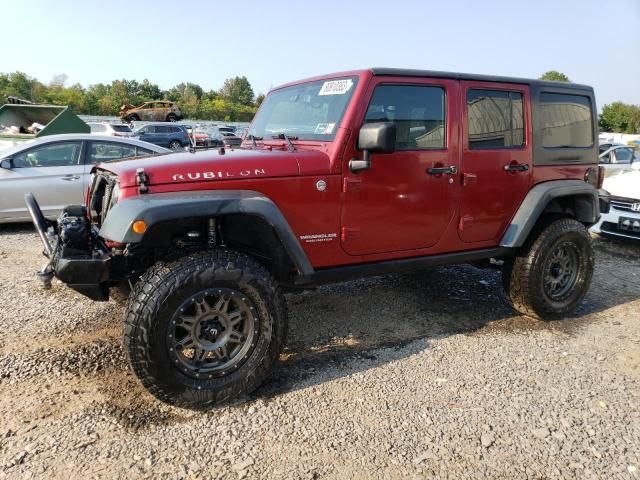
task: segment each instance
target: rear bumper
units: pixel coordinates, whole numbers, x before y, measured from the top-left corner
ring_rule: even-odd
[[[49,263],[41,273],[53,274],[59,280],[80,293],[94,300],[106,302],[109,298],[110,255],[93,253],[88,250],[88,244],[86,251],[65,247],[58,232],[53,227],[44,217],[34,196],[30,192],[24,196],[31,218],[43,244],[45,256],[49,258]],[[64,210],[60,218],[65,214]]]

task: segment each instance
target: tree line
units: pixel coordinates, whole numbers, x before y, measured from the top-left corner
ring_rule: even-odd
[[[68,86],[66,74],[56,75],[47,85],[21,72],[0,73],[0,102],[8,96],[15,96],[39,103],[71,106],[76,113],[91,115],[117,115],[121,105],[127,103],[138,105],[146,101],[166,99],[176,102],[186,118],[208,120],[241,121],[250,121],[264,98],[263,94],[255,95],[250,83],[245,76],[236,77],[227,79],[219,90],[205,90],[199,85],[191,82],[181,83],[167,90],[160,89],[158,85],[145,79],[141,82],[134,80],[115,80],[108,84],[98,83],[85,88],[78,83]],[[599,117],[599,126],[601,131],[620,133],[640,133],[640,105],[627,104],[622,102],[615,102],[604,106]],[[569,78],[561,72],[552,70],[541,75],[540,79],[571,82]]]
[[[250,121],[265,95],[255,95],[250,83],[245,76],[236,77],[227,79],[219,90],[204,90],[200,85],[188,82],[179,84],[167,90],[163,90],[156,84],[145,79],[141,82],[126,79],[115,80],[108,84],[100,83],[84,87],[78,83],[67,86],[67,78],[64,74],[56,75],[47,85],[21,72],[0,73],[0,102],[4,102],[5,98],[11,96],[22,98],[37,103],[71,106],[76,113],[90,115],[117,115],[122,104],[138,105],[150,100],[170,100],[176,102],[186,118],[208,120],[241,121]]]

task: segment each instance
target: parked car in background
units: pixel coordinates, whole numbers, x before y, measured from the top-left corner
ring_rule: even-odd
[[[28,221],[30,217],[25,204],[24,197],[25,192],[36,192],[46,218],[56,219],[63,207],[69,204],[84,204],[84,194],[88,187],[90,171],[94,164],[104,161],[146,156],[171,152],[165,148],[133,139],[87,134],[63,134],[47,136],[20,144],[0,154],[0,223]]]
[[[128,125],[124,124],[116,124],[108,122],[86,122],[91,129],[91,133],[94,134],[105,135],[130,138],[135,137],[134,133]]]
[[[634,161],[636,166],[640,166],[640,164],[635,156],[635,149],[629,146],[617,144],[601,144],[599,148],[599,163],[605,168],[605,176],[609,177],[632,169]]]
[[[224,132],[220,132],[221,139],[225,147],[239,147],[242,143],[242,139],[234,133]]]
[[[210,146],[210,134],[203,129],[198,126],[187,125],[181,124],[186,130],[188,134],[192,144],[198,147],[205,148]]]
[[[180,150],[191,145],[189,134],[183,125],[147,124],[138,129],[135,133],[139,136],[140,140],[164,147],[170,148],[172,150]]]
[[[216,126],[209,132],[210,138],[210,145],[213,147],[227,147],[232,148],[239,147],[242,143],[242,138],[236,135],[235,131],[232,127],[220,126]]]
[[[602,213],[599,222],[590,229],[595,233],[611,235],[636,239],[640,240],[640,170],[630,170],[604,179],[603,189],[609,192],[611,196],[610,201],[611,210],[607,213]]]
[[[159,122],[163,121],[174,122],[182,119],[183,115],[178,107],[175,103],[168,101],[150,101],[136,107],[130,104],[122,105],[120,109],[119,115],[121,119],[128,122],[137,121],[148,121]]]

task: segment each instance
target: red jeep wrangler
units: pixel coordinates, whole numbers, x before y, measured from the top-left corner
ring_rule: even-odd
[[[580,304],[592,279],[594,256],[587,228],[598,221],[601,208],[608,208],[606,196],[597,194],[603,174],[598,169],[596,109],[592,87],[573,84],[416,70],[374,69],[329,75],[284,85],[270,92],[255,117],[241,149],[169,154],[169,158],[145,158],[104,163],[96,167],[85,206],[67,206],[55,226],[46,223],[32,194],[25,196],[50,262],[41,277],[53,276],[94,300],[108,300],[110,287],[131,286],[125,320],[124,341],[131,367],[146,388],[160,400],[199,409],[223,402],[255,389],[267,375],[286,339],[287,313],[282,291],[390,272],[457,263],[502,260],[505,291],[516,311],[544,319],[566,316]]]

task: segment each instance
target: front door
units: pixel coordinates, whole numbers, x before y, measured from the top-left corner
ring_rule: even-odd
[[[531,181],[531,156],[529,96],[528,85],[469,82],[461,82],[461,102],[463,106],[462,133],[462,146],[463,150],[459,228],[459,236],[463,242],[493,241],[497,243],[528,191]]]
[[[12,168],[3,170],[0,174],[0,219],[28,220],[29,216],[24,199],[24,194],[30,192],[34,194],[45,216],[55,218],[65,206],[72,204],[82,204],[84,200],[84,181],[85,167],[81,161],[81,148],[83,143],[79,141],[53,143],[33,148],[12,157]]]
[[[457,136],[453,133],[458,127],[453,114],[456,110],[458,83],[453,80],[420,79],[410,82],[400,78],[374,78],[367,94],[369,101],[362,123],[388,121],[396,123],[396,152],[371,155],[371,168],[358,173],[351,172],[345,162],[343,186],[344,196],[341,239],[344,250],[351,255],[362,255],[427,248],[437,244],[454,214],[454,195],[458,187],[456,170],[458,166]],[[344,158],[346,163],[351,158],[361,158],[362,154],[355,149],[357,130]],[[450,174],[433,169],[452,167]]]

